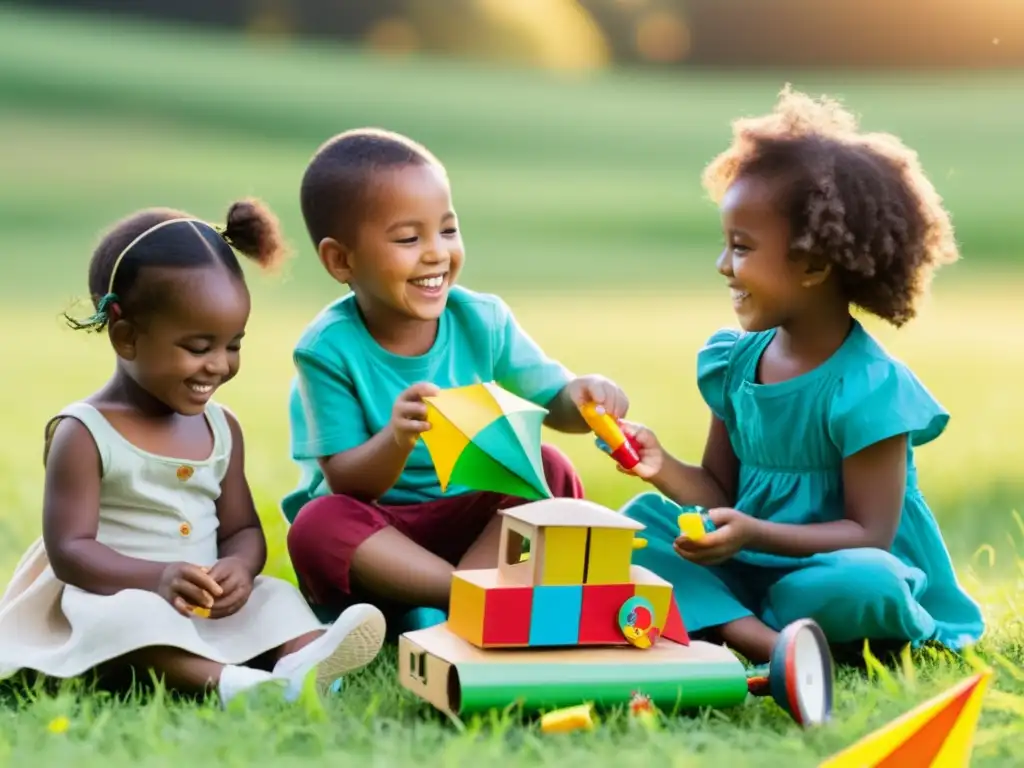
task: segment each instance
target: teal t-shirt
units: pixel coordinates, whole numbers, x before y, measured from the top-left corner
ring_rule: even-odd
[[[388,424],[397,395],[416,382],[429,381],[442,389],[494,381],[514,394],[542,406],[547,405],[573,377],[564,366],[546,356],[534,340],[519,326],[507,304],[498,297],[453,286],[441,317],[435,342],[429,351],[418,357],[397,356],[381,347],[368,332],[352,293],[328,305],[304,331],[293,353],[297,374],[292,385],[289,403],[292,456],[301,471],[299,486],[282,500],[283,514],[291,523],[305,502],[330,492],[316,460],[360,446]],[[397,483],[379,501],[384,504],[401,505],[420,503],[467,492],[466,488],[450,486],[443,492],[423,440],[417,442]]]

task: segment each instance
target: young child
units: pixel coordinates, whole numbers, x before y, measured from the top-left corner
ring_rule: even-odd
[[[549,358],[519,326],[507,305],[496,296],[477,293],[455,285],[466,258],[444,166],[426,148],[402,135],[375,129],[359,129],[337,135],[319,148],[304,174],[300,201],[309,233],[326,273],[352,291],[327,306],[305,330],[293,353],[298,374],[290,402],[292,453],[302,472],[298,489],[283,500],[282,509],[290,523],[289,552],[305,594],[327,616],[358,598],[381,606],[395,631],[444,621],[453,569],[497,567],[500,510],[523,500],[450,486],[444,494],[421,435],[428,427],[424,398],[443,389],[493,380],[515,394],[549,409],[546,425],[560,431],[582,433],[588,431],[577,407],[585,401],[597,401],[619,417],[627,412],[627,398],[617,386],[601,376],[573,377],[562,365]],[[554,496],[582,498],[583,488],[568,459],[551,446],[542,447],[546,478]]]
[[[93,670],[116,677],[126,672],[153,670],[172,689],[200,694],[215,687],[222,703],[265,682],[281,688],[289,701],[372,661],[383,643],[383,615],[369,604],[353,607],[328,628],[315,618],[299,591],[286,582],[261,575],[267,547],[245,475],[242,432],[233,414],[210,398],[239,371],[241,342],[250,311],[250,296],[232,246],[268,268],[283,254],[276,219],[257,201],[235,202],[222,229],[169,208],[142,210],[122,220],[102,239],[90,262],[88,284],[97,313],[83,323],[68,319],[74,328],[106,332],[115,356],[115,373],[98,392],[65,408],[47,425],[42,537],[25,554],[0,604],[0,678],[25,669],[62,679]]]
[[[907,367],[887,354],[850,313],[854,305],[898,327],[913,318],[933,268],[958,258],[950,219],[912,151],[891,135],[859,132],[854,118],[831,99],[815,100],[786,88],[772,114],[735,123],[733,145],[706,168],[704,184],[720,207],[726,244],[716,265],[726,280],[742,331],[722,330],[713,335],[697,357],[698,388],[713,414],[701,465],[688,466],[665,452],[650,429],[626,425],[643,446],[636,473],[662,492],[641,495],[628,504],[624,513],[645,524],[649,547],[635,553],[636,561],[675,583],[683,621],[691,631],[707,630],[754,662],[767,662],[780,628],[801,617],[816,619],[832,643],[936,641],[956,650],[979,639],[985,626],[978,606],[958,585],[943,538],[917,483],[913,449],[939,437],[950,417]],[[715,530],[694,541],[680,535],[677,505],[705,507]]]

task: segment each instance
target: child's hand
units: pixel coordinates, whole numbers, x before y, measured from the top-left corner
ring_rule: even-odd
[[[409,387],[400,394],[394,403],[390,425],[395,441],[402,447],[412,447],[421,433],[430,429],[431,425],[427,420],[427,407],[422,398],[435,395],[441,390],[435,385],[428,382],[420,382]]]
[[[184,562],[175,562],[167,565],[164,569],[156,592],[183,615],[192,617],[194,607],[209,609],[213,607],[215,598],[222,595],[223,589],[202,567]]]
[[[692,540],[684,536],[679,536],[674,543],[674,550],[683,558],[700,565],[716,565],[728,560],[752,541],[755,533],[756,520],[752,517],[733,508],[716,508],[708,510],[708,514],[716,529],[697,540]]]
[[[625,435],[633,438],[641,462],[630,469],[626,469],[616,463],[617,469],[625,474],[633,475],[645,480],[649,480],[661,472],[664,462],[664,452],[654,433],[646,427],[638,424],[626,421],[620,421],[619,425]]]
[[[234,557],[228,557],[218,560],[209,570],[209,576],[214,579],[223,591],[222,595],[213,603],[209,618],[216,619],[232,615],[242,608],[248,600],[253,588],[254,579],[251,573],[243,561]]]
[[[578,409],[588,402],[603,406],[606,413],[616,419],[621,419],[627,414],[629,407],[629,401],[624,391],[613,382],[604,377],[596,375],[587,375],[575,379],[568,384],[566,388],[568,395]]]

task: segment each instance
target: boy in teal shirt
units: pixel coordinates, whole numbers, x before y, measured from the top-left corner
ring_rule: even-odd
[[[293,353],[297,374],[290,400],[292,455],[301,468],[300,486],[283,500],[282,508],[291,525],[288,537],[289,552],[307,598],[328,617],[355,601],[371,601],[393,616],[417,605],[430,609],[426,623],[443,620],[453,569],[497,566],[500,523],[496,512],[524,500],[450,486],[442,493],[429,453],[419,436],[428,426],[423,398],[443,389],[492,380],[517,395],[549,409],[547,426],[570,433],[588,431],[577,407],[587,401],[602,403],[613,416],[624,417],[629,404],[622,390],[601,376],[576,377],[547,355],[518,325],[507,305],[496,296],[477,293],[454,284],[465,258],[444,168],[427,149],[397,134],[367,129],[339,134],[320,148],[307,169],[301,190],[305,222],[326,271],[353,291],[325,308],[304,332]],[[583,488],[568,458],[547,444],[541,448],[546,478],[554,496],[582,498]]]

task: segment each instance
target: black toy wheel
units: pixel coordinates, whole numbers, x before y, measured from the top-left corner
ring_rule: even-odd
[[[782,631],[772,653],[768,683],[771,696],[798,724],[807,727],[827,722],[831,718],[834,692],[834,666],[832,656],[825,635],[814,620],[804,619],[789,624]]]

